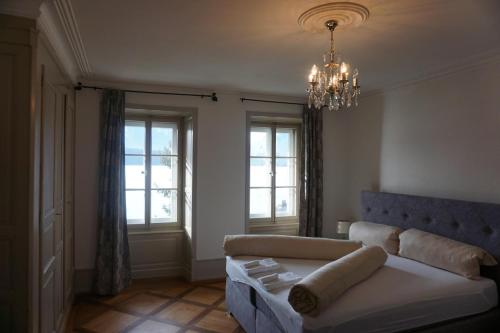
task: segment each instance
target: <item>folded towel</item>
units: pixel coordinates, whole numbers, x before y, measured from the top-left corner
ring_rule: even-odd
[[[385,263],[387,256],[386,252],[379,246],[368,246],[353,252],[335,261],[328,263],[310,274],[292,287],[288,296],[288,300],[294,310],[302,314],[307,314],[311,316],[316,316],[324,310],[347,290],[356,284],[366,279]]]
[[[259,281],[264,288],[268,291],[274,290],[276,289],[290,286],[301,280],[301,277],[296,274],[292,272],[284,272],[286,273],[274,274],[273,273],[273,280],[272,278],[270,282],[262,282],[262,278],[259,279]]]
[[[271,257],[297,258],[302,259],[335,260],[360,248],[361,242],[345,240],[291,236],[275,235],[226,235],[224,239],[224,252],[226,256],[239,256],[246,255],[250,256]]]
[[[259,265],[259,260],[254,260],[243,264],[244,267],[247,268],[251,268]]]
[[[269,283],[273,281],[278,279],[278,275],[277,273],[273,273],[273,274],[268,275],[258,278],[258,281],[262,284]]]
[[[280,264],[275,261],[271,258],[266,258],[268,259],[264,259],[258,260],[258,265],[254,266],[249,267],[251,268],[246,268],[244,263],[241,266],[243,270],[244,270],[247,275],[254,275],[260,273],[270,272],[280,268]]]

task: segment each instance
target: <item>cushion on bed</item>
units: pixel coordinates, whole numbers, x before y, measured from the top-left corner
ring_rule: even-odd
[[[224,252],[226,256],[240,256],[242,255],[268,257],[280,257],[305,259],[334,260],[344,256],[360,248],[362,243],[354,241],[328,239],[324,238],[315,238],[291,236],[273,235],[226,235],[223,243]]]
[[[288,300],[293,309],[300,313],[315,317],[327,308],[347,290],[358,283],[368,278],[378,269],[383,266],[387,259],[387,254],[380,246],[368,246],[359,249],[337,260],[331,262],[321,267],[304,278],[298,283],[292,287],[288,296]]]
[[[479,247],[467,244],[416,229],[410,229],[403,232],[399,235],[400,241],[399,255],[411,259],[436,267],[461,275],[470,279],[478,278],[480,275],[480,265],[492,266],[497,264],[496,260],[488,253]]]
[[[375,223],[361,221],[351,224],[349,232],[349,240],[361,241],[365,245],[375,245],[380,246],[387,252],[391,254],[397,254],[399,250],[399,235],[403,230],[398,227]]]

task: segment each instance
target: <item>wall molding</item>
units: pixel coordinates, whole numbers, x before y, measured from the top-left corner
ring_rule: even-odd
[[[382,94],[401,88],[419,84],[420,83],[439,78],[448,76],[459,72],[471,70],[500,62],[500,48],[496,48],[491,50],[468,57],[449,65],[443,67],[439,69],[415,76],[409,79],[400,81],[389,85],[385,88],[368,90],[368,91],[362,94],[361,98]]]
[[[132,266],[132,278],[135,279],[153,278],[160,277],[183,277],[185,274],[185,266],[176,262],[170,262],[172,263],[150,264],[140,265],[136,265]]]
[[[2,0],[0,3],[0,13],[8,15],[24,17],[28,18],[35,19],[41,14],[39,8],[42,0],[23,1],[17,0]]]
[[[57,23],[57,18],[47,3],[43,3],[40,8],[40,15],[37,20],[37,26],[40,32],[39,36],[49,49],[62,69],[68,76],[70,80],[74,83],[77,81],[79,75],[79,71],[73,54]]]
[[[70,0],[54,0],[53,2],[60,20],[62,27],[77,63],[79,69],[82,76],[87,76],[91,74],[91,68],[86,53],[74,12],[72,5]]]

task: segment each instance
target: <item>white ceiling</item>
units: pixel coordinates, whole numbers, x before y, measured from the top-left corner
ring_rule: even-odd
[[[329,1],[311,0],[156,0],[72,0],[73,6],[94,79],[142,82],[250,92],[258,92],[299,96],[304,93],[306,76],[312,64],[321,62],[321,56],[328,47],[328,33],[313,34],[302,31],[297,22],[298,17],[304,10]],[[500,0],[356,0],[370,10],[370,17],[362,26],[345,31],[338,31],[335,35],[337,50],[359,68],[361,81],[364,91],[371,90],[421,77],[448,67],[474,60],[484,54],[500,51]]]

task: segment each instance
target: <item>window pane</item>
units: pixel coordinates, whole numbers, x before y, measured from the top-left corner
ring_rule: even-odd
[[[127,220],[128,224],[144,224],[145,214],[145,191],[139,191],[133,190],[135,191],[126,191],[126,204]]]
[[[151,153],[158,155],[177,155],[177,127],[175,123],[153,122],[151,132],[152,137],[151,146]]]
[[[177,190],[152,190],[151,193],[151,223],[175,223],[177,220]]]
[[[125,171],[126,189],[145,189],[145,156],[131,156],[125,156]]]
[[[271,158],[250,158],[250,187],[271,187]]]
[[[296,157],[295,146],[295,129],[277,128],[276,133],[276,156],[289,157]]]
[[[177,178],[178,172],[177,161],[177,157],[157,156],[151,156],[151,189],[160,188],[177,188]]]
[[[296,180],[296,162],[295,158],[276,158],[276,186],[295,186]]]
[[[250,218],[271,218],[271,189],[250,189]]]
[[[256,127],[252,127],[250,135],[250,155],[252,156],[267,157],[271,157],[272,133],[271,128]]]
[[[280,217],[285,216],[296,216],[296,188],[276,188],[276,216]]]
[[[130,120],[125,122],[125,154],[145,154],[145,121],[132,121]]]

